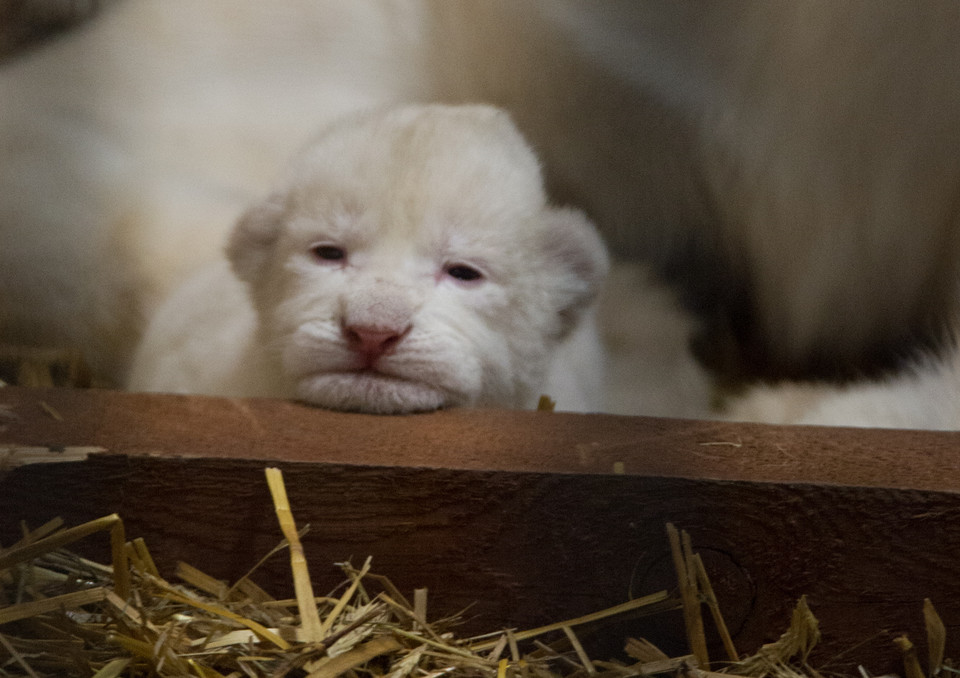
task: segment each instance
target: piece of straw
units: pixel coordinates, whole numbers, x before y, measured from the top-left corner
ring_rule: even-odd
[[[62,528],[64,523],[63,519],[59,517],[55,517],[37,528],[32,530],[27,529],[26,523],[21,522],[21,528],[23,535],[23,539],[12,546],[11,548],[18,548],[46,537],[56,532]]]
[[[643,638],[628,638],[625,644],[624,650],[627,655],[642,663],[647,663],[666,660],[671,658],[651,642]]]
[[[130,596],[131,588],[130,574],[128,566],[125,533],[123,522],[118,518],[110,529],[110,536],[114,583],[114,589],[119,597],[125,600]]]
[[[428,588],[416,588],[414,591],[414,606],[413,610],[416,621],[414,626],[414,630],[418,630],[422,626],[426,626],[427,612]]]
[[[32,617],[63,608],[68,609],[105,600],[108,590],[104,587],[96,587],[52,597],[32,601],[6,607],[0,609],[0,625],[15,621]]]
[[[0,571],[22,562],[31,560],[41,555],[80,540],[99,531],[111,530],[117,522],[122,522],[117,514],[112,514],[53,534],[47,537],[2,551],[0,555]]]
[[[290,648],[290,644],[271,630],[256,622],[233,612],[222,606],[187,597],[170,591],[158,593],[158,597],[164,598],[203,610],[211,614],[230,619],[247,627],[264,640],[272,643],[278,647],[285,650]]]
[[[381,655],[401,650],[403,646],[395,638],[388,636],[378,636],[367,642],[358,646],[347,652],[330,659],[317,669],[308,674],[307,678],[336,678],[349,671]]]
[[[729,660],[733,662],[739,661],[739,656],[723,616],[717,599],[700,554],[694,554],[693,558],[699,583],[718,632]]]
[[[521,657],[519,650],[519,647],[516,636],[513,631],[508,629],[506,635],[510,652],[511,660],[515,663],[519,662]]]
[[[564,625],[562,629],[573,647],[582,665],[588,674],[594,675],[598,672],[576,636],[570,626]]]
[[[208,593],[221,601],[225,600],[229,589],[225,583],[180,560],[177,564],[176,576],[189,584],[199,590]]]
[[[228,598],[232,594],[234,590],[244,585],[243,582],[248,581],[250,576],[261,567],[266,562],[275,555],[288,548],[289,545],[286,539],[282,539],[279,544],[272,549],[263,556],[238,580],[231,587],[227,593]],[[300,529],[297,534],[301,539],[309,530],[309,524]]]
[[[335,622],[350,601],[359,586],[362,579],[369,570],[372,562],[372,558],[368,557],[360,572],[353,577],[351,584],[338,601],[332,610],[320,626],[319,638],[317,642],[327,635]]]
[[[917,656],[917,650],[913,643],[904,635],[895,638],[893,641],[895,645],[902,653],[906,678],[925,678]]]
[[[924,599],[923,610],[929,654],[929,675],[934,676],[939,673],[944,661],[946,638],[946,630],[943,622],[929,598]]]
[[[150,552],[143,538],[139,537],[131,542],[133,548],[144,567],[145,571],[155,576],[159,576],[159,572],[157,568]]]
[[[686,632],[690,650],[697,658],[699,665],[709,671],[709,659],[700,608],[696,568],[691,566],[692,556],[689,537],[684,531],[682,537],[673,524],[668,523],[666,527],[680,592]]]
[[[3,634],[0,634],[0,643],[7,651],[14,660],[23,668],[27,675],[33,678],[39,678],[38,674],[34,672],[31,666],[27,662],[25,658],[12,646]]]
[[[756,654],[743,659],[730,669],[737,674],[753,676],[768,675],[775,667],[786,666],[792,661],[804,664],[820,638],[819,623],[808,606],[805,596],[801,596],[791,615],[790,626],[776,641],[763,645]],[[796,675],[795,670],[789,675]]]
[[[266,477],[280,526],[289,546],[295,593],[297,599],[301,625],[298,634],[303,642],[320,642],[325,633],[320,621],[319,614],[315,601],[310,577],[303,549],[291,511],[281,471],[277,468],[266,468]]]
[[[536,637],[550,632],[559,630],[566,626],[572,627],[592,622],[670,600],[670,596],[665,590],[642,597],[593,613],[572,619],[514,633],[517,642]],[[497,645],[499,638],[469,646],[472,651],[479,652],[491,649]]]
[[[130,664],[133,659],[127,658],[111,660],[94,674],[91,678],[119,678]]]
[[[555,410],[556,402],[547,395],[540,395],[536,409],[536,410],[543,412],[552,412]]]

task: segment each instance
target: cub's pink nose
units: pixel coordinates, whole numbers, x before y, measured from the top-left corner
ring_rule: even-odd
[[[409,331],[409,326],[400,330],[392,328],[376,327],[352,324],[344,327],[344,332],[349,346],[353,351],[364,354],[369,359],[375,359],[385,354],[390,353]]]

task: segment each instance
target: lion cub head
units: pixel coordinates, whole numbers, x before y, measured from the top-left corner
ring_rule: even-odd
[[[299,398],[325,407],[372,412],[406,412],[467,405],[528,406],[541,388],[551,354],[576,325],[594,297],[607,269],[606,252],[594,228],[580,212],[548,206],[537,159],[505,113],[491,107],[426,105],[354,115],[334,125],[304,151],[272,195],[241,218],[227,246],[234,272],[247,284],[260,322],[258,339]]]

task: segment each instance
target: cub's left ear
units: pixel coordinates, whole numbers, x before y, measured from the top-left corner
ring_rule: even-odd
[[[266,263],[282,228],[284,213],[284,202],[281,195],[274,194],[262,202],[252,207],[240,217],[229,238],[226,249],[226,253],[234,271],[239,278],[252,283],[259,275]]]
[[[564,335],[574,328],[584,311],[593,303],[609,271],[609,257],[605,246],[595,227],[583,213],[578,210],[567,208],[549,208],[549,228],[543,232],[546,261],[553,275],[554,291],[559,301],[559,311]]]

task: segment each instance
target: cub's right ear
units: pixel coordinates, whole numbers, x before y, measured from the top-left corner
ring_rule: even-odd
[[[264,267],[279,236],[284,216],[284,208],[282,196],[275,194],[250,209],[240,217],[229,238],[226,248],[226,253],[234,271],[240,279],[251,282],[257,278]]]

